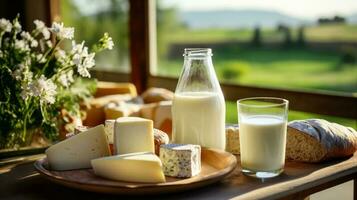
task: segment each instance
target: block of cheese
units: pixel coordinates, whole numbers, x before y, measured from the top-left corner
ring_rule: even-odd
[[[162,164],[159,158],[155,154],[148,152],[144,153],[135,153],[119,155],[95,159],[91,161],[92,166],[95,173],[100,176],[110,179],[122,181],[134,182],[155,183],[160,183],[165,182],[165,177],[162,170]]]
[[[106,119],[115,119],[120,117],[135,116],[139,116],[140,105],[135,104],[131,103],[119,102],[121,103],[109,103],[109,104],[105,106],[104,110]]]
[[[95,97],[99,97],[108,95],[119,94],[128,94],[133,97],[137,96],[137,91],[135,85],[131,83],[124,83],[106,82],[101,81],[97,83],[97,89],[95,95]]]
[[[226,151],[231,153],[234,154],[240,154],[240,149],[239,132],[238,125],[227,125],[226,128]]]
[[[110,154],[109,147],[106,135],[105,136],[104,125],[100,125],[85,131],[73,136],[50,147],[45,152],[50,165],[51,169],[56,170],[70,170],[86,168],[92,167],[90,161],[93,159],[111,155]]]
[[[160,158],[163,164],[163,170],[165,175],[174,177],[185,178],[191,177],[199,174],[201,170],[201,148],[199,145],[185,144],[168,144],[166,145],[161,145],[160,152]]]
[[[153,126],[153,122],[152,120],[136,117],[123,117],[116,119],[114,133],[114,152],[117,154],[123,154],[139,152],[150,152],[154,153],[154,143]]]

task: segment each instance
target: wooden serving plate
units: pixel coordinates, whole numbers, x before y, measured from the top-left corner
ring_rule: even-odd
[[[202,169],[200,174],[191,178],[181,179],[166,176],[166,183],[139,183],[115,181],[99,177],[95,175],[92,169],[71,170],[65,171],[54,171],[50,169],[46,158],[39,159],[34,164],[37,171],[51,181],[69,187],[89,191],[104,193],[134,195],[168,193],[192,189],[204,186],[218,181],[222,179],[234,170],[237,164],[237,161],[235,156],[227,152],[219,150],[204,148],[202,148],[201,157]]]

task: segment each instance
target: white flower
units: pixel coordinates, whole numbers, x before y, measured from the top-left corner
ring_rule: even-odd
[[[20,35],[21,35],[22,38],[29,41],[33,40],[33,38],[28,32],[24,31],[22,31]]]
[[[72,65],[76,65],[77,66],[77,70],[80,75],[84,77],[90,77],[90,72],[89,74],[88,69],[93,67],[95,65],[95,61],[94,58],[95,54],[94,53],[88,54],[88,48],[84,46],[84,41],[80,44],[76,44],[76,42],[74,41],[72,41],[72,47],[71,54],[73,54],[73,56],[71,62]]]
[[[83,42],[80,44],[76,44],[76,43],[73,39],[72,43],[72,47],[71,54],[78,54],[82,57],[83,56],[87,56],[88,54],[88,48],[84,46],[85,41],[81,41]]]
[[[87,68],[91,68],[95,66],[95,62],[94,57],[95,57],[95,53],[92,53],[90,54],[86,57],[84,58],[83,62],[83,66]]]
[[[25,31],[22,31],[24,32],[20,32],[22,33],[20,34],[22,38],[29,42],[30,42],[30,46],[33,47],[37,47],[38,45],[37,39],[36,41],[31,35],[29,35],[31,34]]]
[[[35,81],[31,82],[29,85],[30,92],[29,92],[31,95],[39,97],[41,103],[45,102],[46,103],[53,104],[55,101],[55,95],[57,94],[56,90],[57,86],[55,85],[51,79],[45,79],[47,78],[43,75],[41,75],[41,77]]]
[[[36,55],[36,58],[37,62],[41,63],[45,63],[46,61],[43,55],[44,54],[39,53],[41,54]]]
[[[44,37],[47,41],[50,37],[50,33],[48,29],[45,25],[43,21],[37,20],[34,21],[35,27],[35,29],[43,34]]]
[[[0,32],[3,31],[7,32],[11,32],[12,26],[11,22],[8,20],[2,18],[1,20],[0,18]]]
[[[15,40],[15,49],[17,49],[21,51],[26,51],[30,50],[28,44],[23,40]]]
[[[52,48],[53,46],[52,42],[49,40],[46,42],[46,44],[48,48]]]
[[[77,65],[77,66],[81,64],[81,56],[79,54],[75,54],[72,59],[72,64]]]
[[[70,70],[67,74],[67,80],[72,83],[73,82],[74,82],[73,74],[73,70]]]
[[[41,31],[45,39],[48,40],[50,37],[50,31],[47,29],[49,28],[45,28]]]
[[[37,40],[32,40],[30,46],[33,47],[37,47],[38,45],[38,44]]]
[[[90,78],[90,74],[88,70],[87,71],[87,67],[86,69],[81,63],[80,66],[79,64],[77,70],[79,74],[83,77],[87,77]]]
[[[35,28],[36,30],[41,31],[42,31],[43,28],[45,28],[45,25],[43,21],[38,20],[34,20],[34,23],[36,27]]]
[[[55,22],[52,24],[51,31],[54,33],[60,38],[71,39],[74,37],[74,28],[72,27],[63,27],[63,23],[59,23]]]
[[[104,42],[103,44],[104,48],[109,49],[109,50],[113,49],[114,45],[113,41],[111,37],[108,37]]]
[[[67,87],[69,84],[67,78],[67,74],[61,74],[58,79],[58,80],[63,86]]]
[[[51,31],[57,34],[61,32],[63,28],[63,23],[59,23],[55,22],[52,24]]]
[[[22,27],[20,23],[16,20],[13,25],[14,28],[16,32],[20,32]]]
[[[74,81],[73,76],[73,72],[71,69],[69,72],[62,74],[61,75],[58,80],[59,80],[59,81],[63,86],[68,87],[70,84],[71,83]]]
[[[58,59],[64,59],[66,56],[66,52],[65,51],[61,49],[57,49],[57,51],[55,53],[55,57]]]
[[[57,48],[55,53],[55,57],[57,60],[59,62],[64,65],[64,63],[65,65],[67,61],[66,56],[66,52],[64,50]]]
[[[90,78],[90,74],[88,70],[88,69],[93,67],[95,65],[95,61],[94,58],[95,54],[93,53],[89,54],[86,58],[85,56],[82,65],[81,63],[77,65],[77,70],[79,74],[83,77],[87,77]]]

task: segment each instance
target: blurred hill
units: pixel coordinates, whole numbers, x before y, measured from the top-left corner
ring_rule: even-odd
[[[350,23],[357,24],[357,13],[355,13],[347,17],[347,21]]]

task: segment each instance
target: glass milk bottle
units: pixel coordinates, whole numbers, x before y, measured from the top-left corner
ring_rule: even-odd
[[[212,62],[212,53],[211,49],[203,48],[191,48],[189,49],[185,49],[184,56],[184,65],[176,88],[172,107],[173,129],[173,142],[185,144],[198,144],[205,147],[215,148],[225,150],[225,100],[216,75]]]

